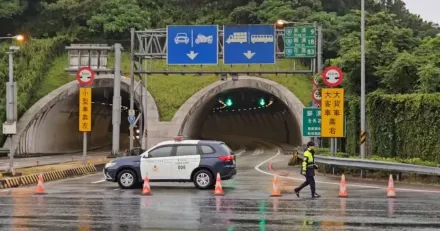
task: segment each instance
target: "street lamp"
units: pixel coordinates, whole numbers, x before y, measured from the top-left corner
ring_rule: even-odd
[[[289,22],[285,20],[280,19],[276,21],[276,24],[281,26],[285,24],[288,24]]]
[[[24,40],[24,36],[22,35],[14,35],[16,36],[4,37],[0,37],[0,40],[15,39],[15,40],[20,42]]]
[[[14,81],[13,64],[13,54],[21,49],[17,46],[11,46],[7,53],[9,56],[9,80],[7,84],[6,98],[7,120],[3,125],[3,134],[10,135],[10,141],[9,154],[10,158],[9,167],[9,172],[14,173],[14,163],[13,165],[14,158],[13,135],[16,134],[17,105],[15,97],[17,88]]]

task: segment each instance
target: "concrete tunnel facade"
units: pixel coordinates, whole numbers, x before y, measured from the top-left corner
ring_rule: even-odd
[[[303,104],[295,95],[282,85],[270,80],[256,77],[240,76],[239,81],[218,81],[202,89],[187,100],[178,110],[171,121],[159,121],[159,113],[154,99],[148,92],[143,95],[144,101],[142,106],[141,85],[136,87],[135,102],[141,110],[148,109],[143,117],[147,122],[147,149],[162,141],[169,140],[178,135],[183,135],[189,138],[221,138],[228,135],[239,136],[245,136],[269,140],[298,147],[308,141],[301,134]],[[77,111],[70,113],[62,113],[73,106],[77,106],[78,99],[71,95],[77,95],[79,86],[75,80],[55,90],[41,99],[28,110],[19,120],[17,124],[17,133],[13,139],[13,147],[17,156],[27,154],[73,153],[82,151],[82,133],[78,131],[78,122],[69,122]],[[207,112],[212,108],[215,97],[220,93],[230,89],[254,88],[272,94],[285,105],[288,113],[283,114],[263,115],[258,114],[243,116],[234,115],[221,117],[207,116]],[[107,146],[111,149],[112,134],[107,128],[112,125],[111,109],[93,105],[92,121],[93,121],[92,131],[89,136],[88,150],[98,149]],[[113,77],[109,75],[97,77],[92,87],[97,88],[113,87]],[[121,97],[123,92],[128,93],[130,82],[128,78],[123,77],[121,83]],[[9,137],[3,147],[9,147]],[[123,122],[127,118],[121,117],[121,127]],[[134,85],[138,86],[139,82]]]

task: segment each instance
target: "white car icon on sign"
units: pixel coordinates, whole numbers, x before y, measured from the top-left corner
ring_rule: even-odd
[[[189,39],[186,33],[177,33],[177,36],[176,34],[174,41],[175,41],[175,45],[176,44],[182,43],[187,44],[189,43]]]

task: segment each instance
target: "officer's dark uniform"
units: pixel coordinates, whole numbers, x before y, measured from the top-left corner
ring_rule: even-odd
[[[313,198],[321,196],[316,193],[315,184],[315,178],[314,180],[315,173],[315,169],[319,169],[318,168],[314,161],[314,157],[315,151],[313,150],[314,146],[315,145],[313,141],[311,141],[307,143],[307,149],[304,153],[304,158],[302,164],[301,170],[301,174],[305,176],[306,180],[306,181],[297,188],[294,189],[294,191],[299,198],[299,193],[302,189],[308,185],[310,185],[311,192]]]

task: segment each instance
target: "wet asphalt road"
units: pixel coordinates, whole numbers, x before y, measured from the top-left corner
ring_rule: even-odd
[[[104,182],[102,174],[98,174],[72,179],[45,183],[46,195],[33,195],[36,186],[0,191],[0,230],[49,230],[53,231],[84,230],[240,230],[440,230],[440,193],[399,191],[396,199],[387,199],[383,189],[349,187],[349,198],[337,198],[338,185],[326,184],[318,184],[318,190],[324,197],[311,200],[309,188],[304,189],[300,199],[291,193],[292,189],[302,182],[285,179],[280,179],[282,198],[270,198],[272,176],[256,171],[255,166],[276,154],[277,150],[267,148],[264,144],[256,150],[248,150],[238,156],[238,174],[235,179],[221,182],[226,196],[214,197],[211,190],[198,190],[190,183],[151,183],[153,196],[141,196],[141,189],[125,190],[119,189],[116,183]],[[285,163],[287,157],[281,155],[273,160],[275,164]],[[297,173],[297,169],[287,169],[289,176],[301,178]],[[260,165],[261,171],[269,172],[267,163]],[[319,175],[319,180],[333,180]]]

